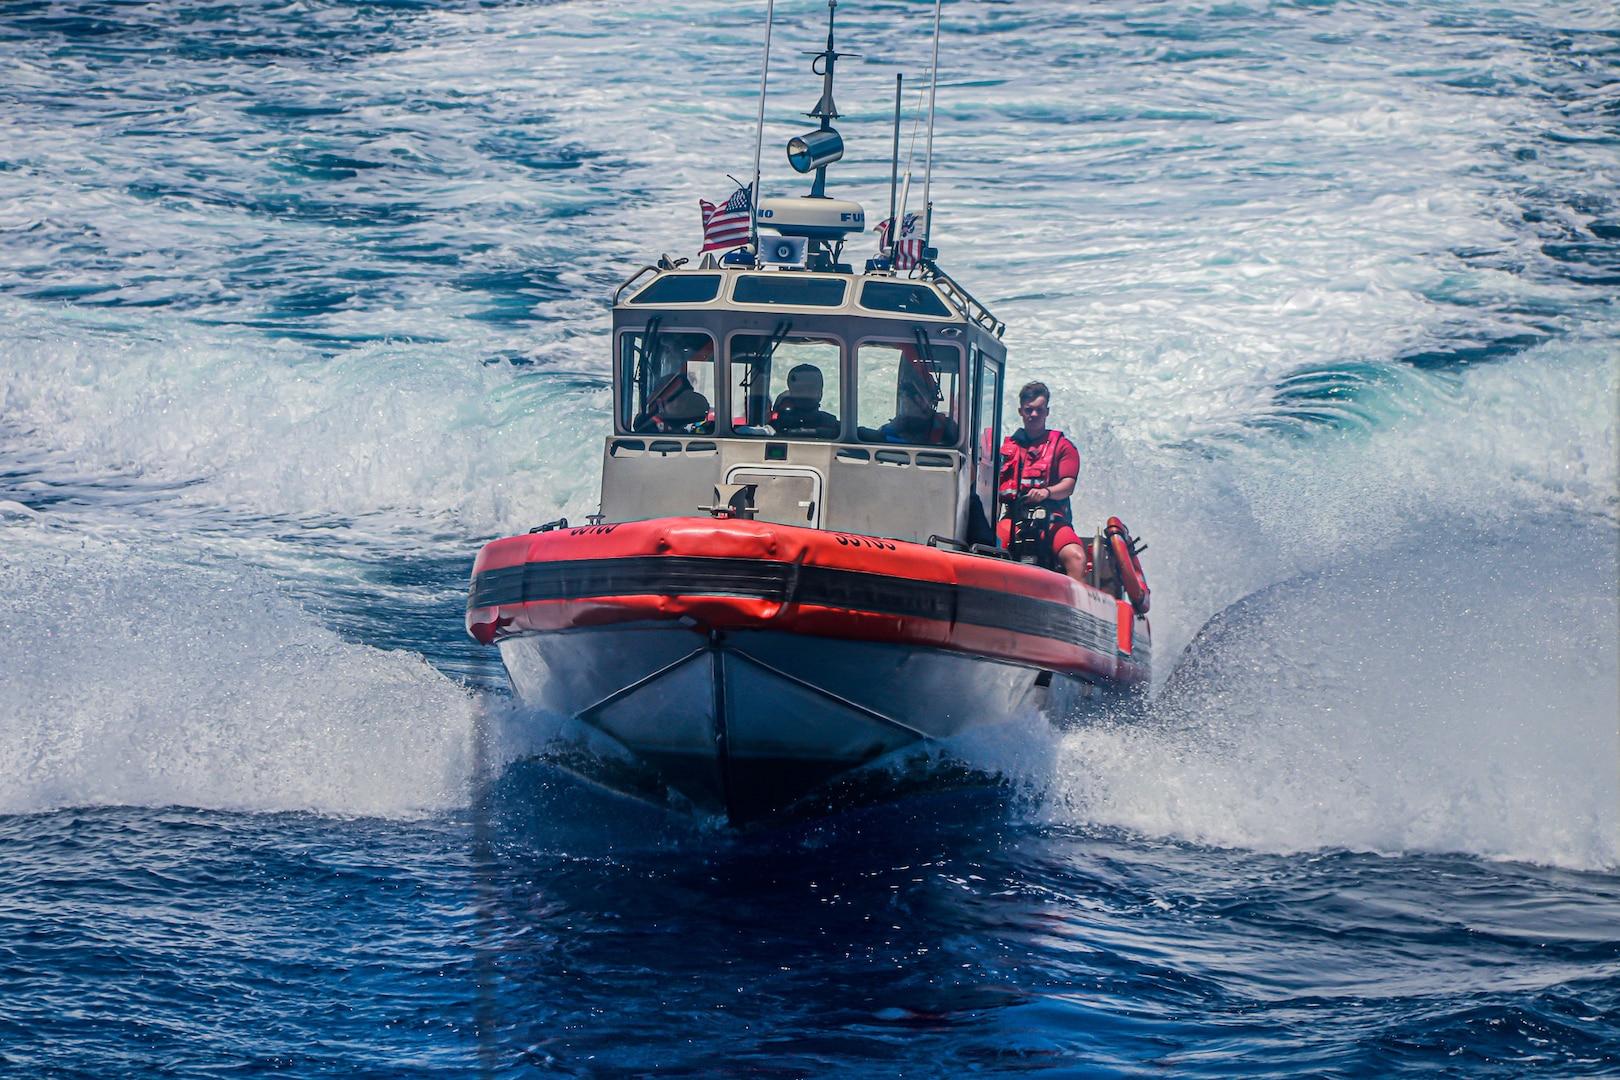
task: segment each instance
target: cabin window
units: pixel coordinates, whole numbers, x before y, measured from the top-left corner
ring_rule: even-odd
[[[715,349],[713,338],[702,332],[661,330],[655,318],[644,331],[622,333],[620,340],[620,388],[619,423],[624,430],[641,433],[709,434],[714,431]]]
[[[862,288],[859,301],[861,306],[872,310],[942,317],[948,317],[951,313],[936,292],[930,287],[920,282],[896,281],[867,281]]]
[[[706,303],[717,298],[722,277],[717,274],[666,274],[659,277],[633,297],[629,302],[636,305]]]
[[[735,334],[730,340],[729,357],[733,412],[732,433],[749,437],[781,437],[834,440],[840,434],[840,342],[832,337],[788,334],[785,327],[771,335]]]
[[[857,360],[857,434],[861,441],[956,446],[960,438],[960,401],[961,353],[955,345],[928,341],[920,330],[911,342],[869,342],[859,345]]]
[[[837,307],[843,305],[847,287],[846,281],[838,278],[812,277],[786,273],[739,275],[733,291],[733,300],[738,303],[795,306]]]

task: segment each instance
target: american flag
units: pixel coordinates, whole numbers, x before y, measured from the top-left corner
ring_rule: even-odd
[[[704,229],[704,241],[700,253],[716,250],[727,250],[749,243],[751,227],[751,201],[749,189],[741,186],[722,206],[699,199]]]
[[[894,255],[894,265],[896,269],[909,269],[916,266],[921,258],[924,241],[918,232],[920,224],[921,214],[914,212],[907,212],[904,217],[901,231]],[[880,234],[880,250],[887,252],[890,242],[892,218],[883,220],[878,227]]]

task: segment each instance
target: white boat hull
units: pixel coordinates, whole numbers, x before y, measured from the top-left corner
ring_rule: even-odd
[[[734,821],[753,820],[785,809],[840,775],[913,747],[1041,714],[1057,720],[1083,713],[1085,704],[1102,698],[1094,684],[1059,673],[947,650],[753,630],[703,632],[667,621],[511,635],[498,642],[515,694],[527,706],[570,718],[607,737],[641,766],[636,781],[611,784],[646,796],[650,776],[705,812],[724,813]]]

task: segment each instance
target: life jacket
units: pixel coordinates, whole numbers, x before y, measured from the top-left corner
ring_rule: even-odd
[[[1043,443],[1027,446],[1017,438],[1018,433],[1007,436],[1002,447],[1003,463],[999,486],[1004,496],[1017,494],[1016,486],[1021,482],[1025,491],[1033,487],[1049,487],[1053,479],[1051,475],[1059,446],[1067,440],[1060,430],[1048,429]],[[1041,504],[1052,518],[1068,522],[1072,520],[1071,499],[1047,499]],[[1013,502],[1005,499],[1010,514]]]
[[[928,418],[926,426],[917,422],[920,418],[895,418],[878,430],[883,441],[908,444],[939,445],[954,443],[958,433],[953,422],[943,414],[935,412]]]

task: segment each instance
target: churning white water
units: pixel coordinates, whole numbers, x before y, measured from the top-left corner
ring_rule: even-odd
[[[1620,862],[1616,625],[1616,285],[1620,190],[1606,6],[1517,3],[1438,12],[1397,5],[1153,5],[947,4],[934,184],[942,263],[1007,321],[1012,379],[1044,378],[1085,460],[1080,516],[1118,514],[1149,541],[1160,694],[1144,725],[1079,732],[1059,744],[1045,813],[1153,834],[1262,849],[1453,850],[1586,867]],[[464,797],[474,690],[493,681],[457,628],[466,561],[485,538],[595,509],[599,439],[607,419],[606,294],[645,260],[698,246],[697,198],[721,198],[750,168],[759,22],[752,6],[709,3],[652,8],[591,4],[364,14],[355,33],[325,37],[299,16],[259,13],[270,60],[210,47],[207,28],[167,9],[130,39],[193,45],[64,61],[50,34],[7,41],[0,77],[11,93],[0,132],[0,498],[7,500],[0,558],[0,811],[111,802],[407,814]],[[874,212],[885,205],[893,73],[920,87],[929,44],[917,4],[844,5],[838,99],[851,152],[832,182]],[[797,191],[778,157],[816,91],[791,50],[815,46],[825,6],[783,3],[767,131],[766,194]]]

